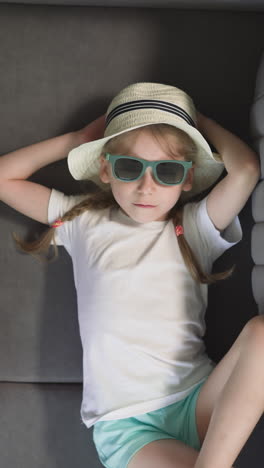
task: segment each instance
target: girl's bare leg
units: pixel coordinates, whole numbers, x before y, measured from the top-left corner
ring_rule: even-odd
[[[226,355],[216,367],[202,388],[197,401],[196,414],[198,431],[202,446],[200,453],[176,440],[161,440],[150,443],[137,452],[130,462],[127,468],[154,468],[158,467],[169,468],[230,468],[236,459],[262,413],[264,405],[264,370],[264,317],[260,316],[253,319],[248,322],[231,348]]]
[[[132,458],[128,464],[127,468],[193,468],[199,452],[177,440],[171,439],[164,439],[151,442],[138,451]],[[236,467],[228,467],[232,468]]]
[[[196,411],[198,430],[203,445],[193,468],[230,468],[236,459],[263,413],[264,407],[264,316],[258,316],[249,321],[232,347],[227,354],[214,370],[203,387],[198,398]]]

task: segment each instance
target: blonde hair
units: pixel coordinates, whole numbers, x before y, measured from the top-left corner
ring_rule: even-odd
[[[154,137],[163,148],[167,154],[175,158],[180,154],[187,160],[193,160],[197,150],[194,142],[186,133],[181,130],[167,124],[157,124],[143,127],[130,131],[129,134],[145,131],[150,131]],[[12,234],[17,245],[22,251],[32,255],[42,262],[53,262],[58,256],[58,248],[55,241],[55,228],[51,227],[36,240],[29,242],[22,240],[14,233]],[[94,193],[87,193],[87,198],[73,207],[60,218],[62,222],[72,221],[76,217],[88,210],[97,210],[104,209],[108,207],[119,207],[110,189],[106,191],[98,187]],[[234,267],[224,272],[212,274],[208,274],[202,270],[197,260],[195,255],[184,236],[184,234],[178,237],[179,246],[186,265],[191,275],[195,281],[208,284],[227,278],[232,274]],[[104,146],[101,153],[103,156],[107,152],[114,153],[126,143],[126,134],[122,134],[109,140]],[[166,219],[172,219],[174,226],[182,225],[183,219],[183,211],[184,205],[180,199],[169,212]],[[52,239],[54,244],[54,256],[48,259],[47,256],[43,258],[41,254],[46,253],[47,255]],[[173,140],[166,138],[169,135],[174,135]]]

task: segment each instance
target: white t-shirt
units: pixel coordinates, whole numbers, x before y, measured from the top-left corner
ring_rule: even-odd
[[[81,409],[82,420],[88,428],[97,422],[131,417],[167,406],[187,396],[195,386],[209,375],[215,365],[206,354],[203,339],[205,332],[204,318],[207,305],[207,285],[198,284],[191,278],[180,252],[172,221],[158,221],[142,224],[133,220],[117,208],[107,208],[102,210],[87,211],[56,229],[56,244],[64,246],[72,259],[74,278],[77,296],[80,333],[83,349],[83,397]],[[238,216],[222,234],[215,228],[208,215],[205,198],[201,203],[190,203],[184,208],[183,223],[186,238],[196,254],[203,269],[210,273],[213,261],[243,237]],[[49,202],[48,219],[50,224],[88,195],[67,196],[53,188]]]

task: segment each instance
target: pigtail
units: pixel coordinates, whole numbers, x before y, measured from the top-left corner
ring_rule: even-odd
[[[198,282],[204,284],[211,284],[217,281],[225,279],[231,276],[234,270],[235,266],[223,272],[211,274],[208,274],[202,270],[193,251],[189,245],[184,235],[183,229],[178,237],[177,236],[180,249],[182,255],[186,265],[193,279]],[[173,218],[173,223],[175,228],[183,225],[183,206],[179,206],[175,212]]]
[[[16,233],[13,233],[13,238],[19,250],[32,256],[42,263],[52,263],[58,256],[58,248],[55,239],[55,222],[53,226],[49,226],[39,238],[33,241],[22,240]],[[61,217],[59,221],[62,224],[68,221],[72,221],[75,217],[79,216],[84,212],[88,210],[101,210],[113,206],[119,207],[111,192],[100,189],[93,193],[87,194],[87,198],[82,201],[73,207]],[[48,256],[52,240],[54,249],[52,258]]]

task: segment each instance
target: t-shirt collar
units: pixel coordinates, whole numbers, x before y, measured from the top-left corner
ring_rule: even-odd
[[[137,227],[144,230],[144,229],[161,230],[165,227],[168,222],[168,220],[162,221],[153,221],[146,223],[140,223],[134,220],[125,213],[121,208],[115,208],[117,207],[113,208],[112,214],[113,220],[117,221],[120,223],[125,225]]]

